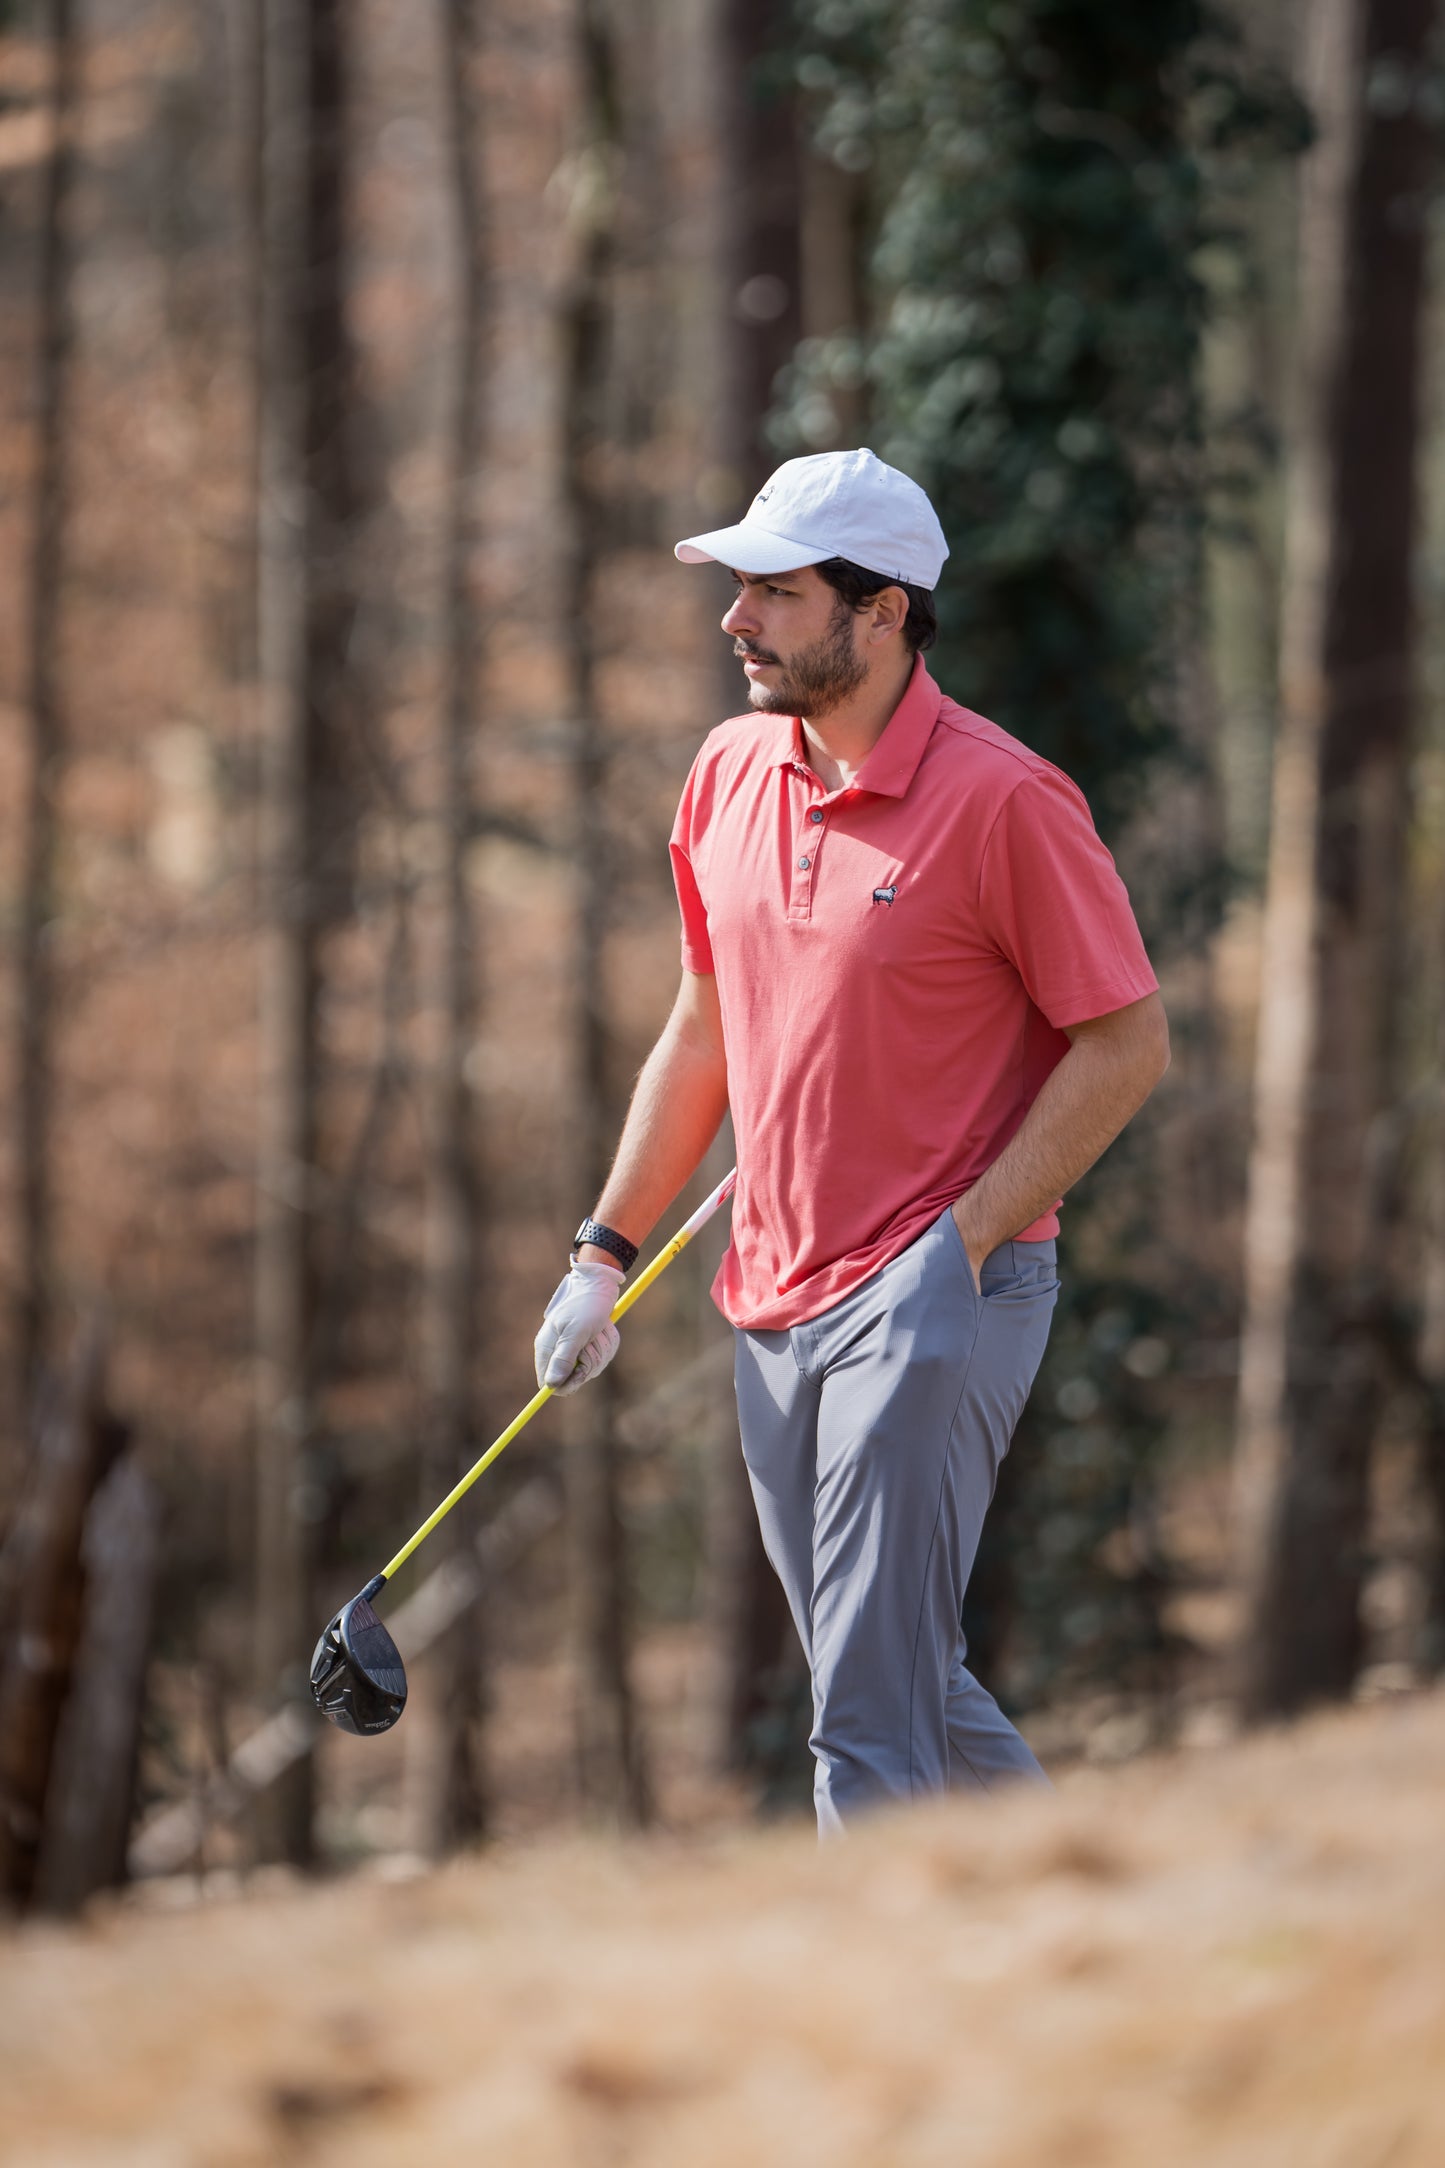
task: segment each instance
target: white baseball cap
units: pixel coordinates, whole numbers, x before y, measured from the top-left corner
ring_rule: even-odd
[[[949,552],[940,524],[927,496],[915,482],[865,448],[805,456],[784,462],[762,487],[739,524],[677,542],[674,556],[686,563],[717,561],[754,576],[793,571],[837,556],[894,581],[932,591]]]

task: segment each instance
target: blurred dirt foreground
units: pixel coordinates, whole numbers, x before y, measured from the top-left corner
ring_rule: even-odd
[[[409,1881],[291,1887],[166,1913],[133,1901],[96,1912],[82,1928],[27,1927],[0,1948],[0,2158],[34,2168],[98,2162],[231,2168],[274,2162],[735,2168],[735,2164],[1161,2168],[1436,2168],[1445,2158],[1445,1696],[1384,1703],[1244,1744],[1070,1777],[1056,1795],[902,1812],[822,1855],[801,1828],[715,1843],[573,1844],[500,1853]]]

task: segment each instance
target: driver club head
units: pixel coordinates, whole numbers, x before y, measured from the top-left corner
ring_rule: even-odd
[[[318,1640],[310,1668],[311,1689],[318,1709],[342,1729],[360,1736],[374,1735],[390,1729],[402,1716],[407,1696],[407,1683],[400,1652],[368,1600],[374,1589],[370,1587],[336,1612]]]

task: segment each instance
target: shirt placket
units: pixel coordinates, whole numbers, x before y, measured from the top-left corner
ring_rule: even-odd
[[[856,787],[847,782],[839,791],[826,791],[813,771],[801,761],[793,761],[793,773],[802,785],[802,798],[793,797],[793,871],[789,893],[789,919],[810,919],[823,855],[823,841],[838,807],[856,798]]]
[[[789,920],[806,922],[811,918],[819,873],[822,851],[831,813],[836,802],[849,792],[827,793],[815,773],[805,765],[794,762],[793,773],[802,786],[801,795],[794,793],[793,846],[788,912]]]

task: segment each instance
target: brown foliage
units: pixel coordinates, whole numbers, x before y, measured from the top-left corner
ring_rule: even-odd
[[[1221,2164],[1431,2168],[1445,2149],[1445,1859],[1438,1842],[1438,1803],[1445,1776],[1445,1702],[1436,1697],[1318,1722],[1296,1733],[1072,1780],[1058,1794],[902,1811],[821,1854],[803,1831],[710,1844],[522,1850],[392,1887],[359,1880],[308,1895],[282,1884],[179,1916],[113,1906],[77,1932],[30,1932],[2,1953],[0,2064],[11,2158],[188,2158],[239,2168],[276,2160],[283,2137],[307,2162],[470,2164],[481,2157],[514,2168],[625,2160],[636,2168],[969,2163],[971,2168],[1217,2168]]]

